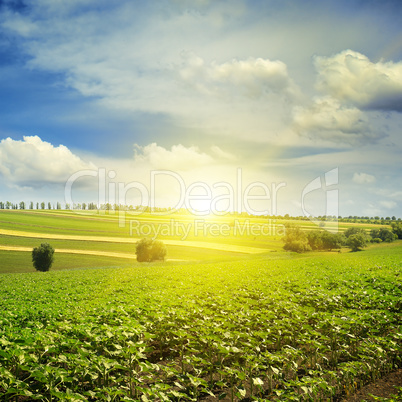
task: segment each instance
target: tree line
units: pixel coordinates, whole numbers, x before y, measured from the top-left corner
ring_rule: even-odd
[[[300,253],[315,250],[325,250],[330,251],[340,249],[344,246],[350,247],[352,251],[358,251],[367,246],[369,242],[375,243],[386,242],[392,242],[398,239],[402,239],[402,223],[391,223],[391,228],[387,228],[373,229],[369,232],[362,228],[356,227],[351,227],[342,233],[332,233],[325,230],[316,230],[304,231],[298,226],[286,225],[286,233],[282,240],[284,243],[284,249],[288,251],[292,251]]]
[[[27,209],[32,210],[36,209],[37,210],[46,210],[44,209],[53,210],[60,210],[64,209],[69,210],[71,209],[94,210],[98,209],[98,205],[94,203],[89,203],[75,204],[71,205],[68,203],[64,204],[64,208],[62,208],[62,204],[59,202],[55,203],[47,202],[48,203],[42,202],[38,202],[34,203],[32,200],[29,204],[22,201],[18,203],[13,203],[9,201],[4,202],[0,201],[0,209],[18,209],[23,210]]]
[[[17,203],[13,203],[9,201],[4,202],[0,201],[0,209],[39,209],[94,210],[100,210],[117,211],[122,210],[126,211],[149,212],[165,212],[176,211],[176,209],[169,207],[154,207],[139,205],[131,205],[107,203],[98,204],[93,202],[85,203],[65,203],[63,208],[60,202],[53,203],[49,202],[32,202],[27,203],[23,201]],[[369,224],[382,224],[389,225],[396,222],[402,222],[402,219],[395,216],[389,216],[385,217],[375,216],[371,217],[367,216],[332,216],[324,215],[315,217],[315,220],[322,222],[323,226],[328,222],[362,223]],[[293,216],[287,214],[283,215],[263,215],[258,217],[263,218],[281,220],[297,220],[308,221],[312,218],[304,216]],[[254,216],[244,212],[229,212],[230,215],[244,217],[249,217]],[[191,214],[192,212],[182,208],[177,211],[184,214]],[[226,214],[223,210],[222,214]]]

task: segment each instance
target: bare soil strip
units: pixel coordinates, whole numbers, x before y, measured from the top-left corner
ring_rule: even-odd
[[[12,230],[0,229],[0,235],[11,236],[35,238],[39,238],[63,240],[93,241],[100,242],[127,243],[135,244],[140,238],[107,237],[105,236],[86,236],[62,234],[57,234],[39,233],[19,231]],[[253,254],[264,253],[269,250],[266,249],[244,246],[226,244],[205,242],[172,240],[162,240],[167,245],[202,248],[239,253],[248,254]]]
[[[389,374],[381,379],[379,379],[373,383],[369,384],[365,386],[353,395],[342,399],[342,402],[355,402],[366,401],[368,402],[375,401],[375,399],[369,395],[374,395],[375,397],[388,398],[394,398],[395,401],[400,400],[400,396],[396,397],[396,398],[391,395],[397,395],[398,391],[397,387],[402,387],[402,369],[401,369]]]

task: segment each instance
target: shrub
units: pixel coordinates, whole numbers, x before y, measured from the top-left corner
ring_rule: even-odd
[[[153,240],[145,238],[136,243],[136,253],[138,262],[149,262],[157,260],[164,260],[166,256],[167,252],[166,247],[162,241],[157,240]]]
[[[322,235],[321,231],[316,230],[312,230],[308,232],[307,235],[308,242],[312,250],[320,250],[323,248],[323,244]]]
[[[394,234],[399,238],[397,239],[402,239],[402,223],[393,223],[391,224]]]
[[[354,235],[361,234],[366,235],[366,231],[362,228],[356,227],[350,227],[344,232],[344,236],[347,238],[348,238],[352,235]]]
[[[308,241],[306,233],[301,230],[300,227],[287,226],[286,229],[285,235],[282,239],[285,243],[283,248],[288,251],[292,251],[300,253],[307,251],[312,251]]]
[[[46,243],[42,243],[39,247],[35,247],[32,252],[32,260],[34,268],[38,271],[46,272],[50,269],[53,263],[54,259],[54,254],[55,250],[50,244]]]
[[[397,234],[396,234],[391,230],[387,228],[382,228],[380,229],[372,229],[370,234],[372,238],[380,238],[382,241],[387,242],[392,242],[398,238]]]
[[[372,238],[371,241],[373,243],[381,243],[382,241],[382,239],[377,237],[378,238]]]
[[[284,246],[284,249],[287,251],[291,251],[300,253],[308,251],[311,251],[311,247],[309,245],[306,240],[291,240],[293,241],[286,242]]]
[[[324,250],[341,249],[345,241],[345,237],[342,234],[338,233],[322,232],[322,237],[321,235],[322,241],[322,247]]]
[[[352,250],[353,251],[358,251],[367,246],[368,240],[367,236],[365,234],[359,233],[357,234],[353,234],[348,237],[346,245],[347,244]]]
[[[312,230],[307,233],[308,242],[312,250],[327,250],[340,249],[344,243],[345,239],[343,235],[338,233],[331,233],[327,231],[319,230]]]

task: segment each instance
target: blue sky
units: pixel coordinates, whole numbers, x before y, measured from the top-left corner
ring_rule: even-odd
[[[276,213],[302,215],[301,194],[309,182],[333,169],[338,168],[339,215],[402,216],[401,160],[402,64],[402,11],[400,1],[250,1],[168,0],[151,2],[135,1],[72,0],[67,2],[52,0],[20,1],[2,0],[0,4],[0,198],[4,201],[64,201],[66,181],[77,171],[106,169],[115,172],[114,182],[127,183],[140,182],[149,188],[151,171],[172,170],[182,177],[187,186],[200,181],[211,187],[220,181],[235,185],[238,169],[242,170],[244,187],[251,183],[286,184],[278,194]],[[81,179],[74,188],[74,198],[79,202],[97,201],[97,182]],[[308,211],[316,215],[325,214],[325,191],[316,191],[305,199]],[[166,180],[157,187],[159,205],[174,203],[175,187]],[[138,203],[139,193],[128,194],[127,202]]]

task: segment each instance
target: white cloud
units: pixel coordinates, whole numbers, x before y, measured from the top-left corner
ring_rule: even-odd
[[[293,120],[295,129],[299,132],[309,137],[322,139],[333,142],[342,142],[352,144],[369,141],[371,141],[381,136],[372,132],[367,118],[360,110],[354,107],[348,107],[344,106],[336,99],[329,97],[315,98],[313,104],[309,107],[296,106],[293,110]]]
[[[214,161],[212,157],[202,152],[196,147],[191,147],[187,148],[180,144],[172,146],[170,150],[160,146],[155,143],[152,143],[144,147],[135,145],[135,162],[146,166],[150,166],[151,169],[161,169],[187,171],[195,168],[212,164]]]
[[[140,5],[132,2],[123,2],[116,4],[104,1],[99,4],[89,1],[79,10],[78,2],[74,0],[70,5],[43,0],[30,6],[29,13],[21,14],[18,18],[37,27],[21,40],[20,45],[27,56],[29,69],[55,72],[63,85],[76,90],[85,97],[89,97],[99,105],[119,114],[136,111],[154,114],[157,120],[162,114],[169,117],[172,125],[197,130],[203,134],[227,136],[266,142],[285,129],[289,103],[300,91],[289,76],[286,63],[279,60],[270,60],[266,50],[251,52],[245,47],[239,54],[237,46],[228,46],[222,38],[222,32],[235,28],[230,23],[243,18],[246,6],[243,1],[230,2],[230,7],[213,2],[194,9],[192,2],[167,3],[163,5],[147,2]],[[10,23],[7,30],[19,35],[16,22]],[[247,31],[246,36],[250,39],[255,34]],[[194,54],[202,54],[204,59],[197,58]]]
[[[219,147],[214,145],[214,146],[211,147],[211,151],[219,158],[229,160],[235,160],[236,158],[234,155],[228,152],[224,151]]]
[[[289,77],[286,64],[278,60],[272,61],[267,59],[257,58],[249,58],[245,60],[239,60],[235,59],[221,64],[214,62],[208,64],[201,58],[193,54],[184,54],[184,62],[179,71],[180,78],[188,85],[195,88],[204,94],[226,96],[243,96],[251,98],[260,98],[269,93],[278,93],[295,94],[297,91],[296,87]]]
[[[315,57],[315,64],[318,74],[317,88],[344,102],[348,102],[362,108],[380,110],[402,111],[402,62],[397,63],[380,61],[374,64],[369,58],[362,54],[351,50],[346,50],[329,57]]]
[[[354,173],[352,181],[353,180],[355,183],[360,184],[367,184],[374,183],[376,180],[375,176],[365,173]]]
[[[20,14],[8,11],[5,12],[3,23],[2,21],[1,26],[7,30],[10,30],[14,32],[23,37],[28,37],[32,35],[37,32],[38,28],[36,24],[28,19],[22,17]]]
[[[397,203],[393,201],[389,201],[383,200],[385,201],[380,201],[380,205],[388,209],[392,209],[396,207],[397,207]]]
[[[0,143],[0,173],[6,180],[10,184],[24,187],[39,188],[49,184],[63,184],[74,173],[80,170],[89,169],[96,169],[95,165],[85,162],[63,145],[56,147],[49,143],[41,140],[38,136],[25,136],[22,141],[17,141],[10,138],[3,139]]]

